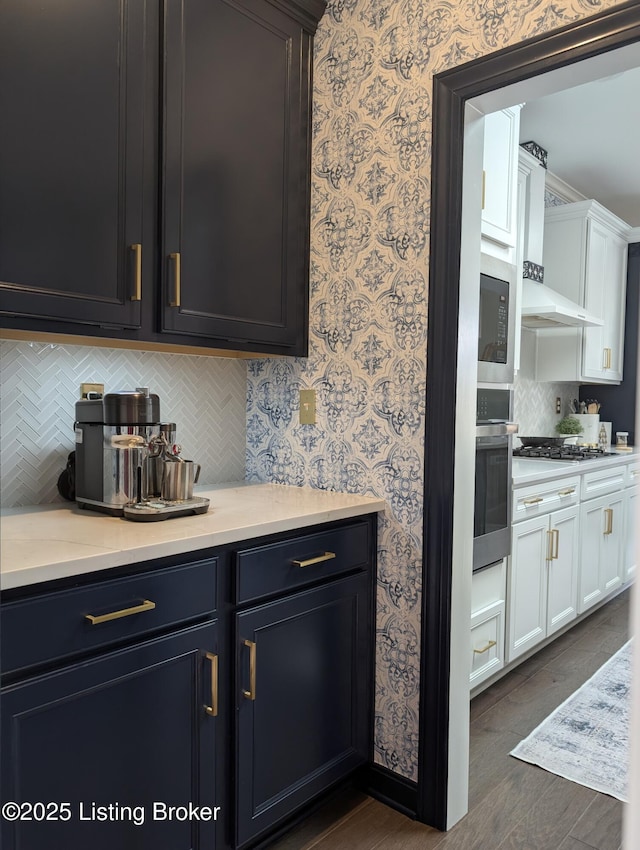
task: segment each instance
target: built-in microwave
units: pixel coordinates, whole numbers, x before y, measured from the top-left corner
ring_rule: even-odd
[[[491,383],[512,384],[514,377],[514,345],[515,333],[514,320],[516,269],[514,265],[486,254],[481,254],[480,270],[479,328],[478,335],[478,383]]]

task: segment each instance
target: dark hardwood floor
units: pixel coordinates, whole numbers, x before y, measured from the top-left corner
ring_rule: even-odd
[[[273,846],[273,850],[439,850],[620,850],[623,803],[509,756],[510,750],[613,655],[628,640],[629,594],[628,589],[479,695],[471,702],[470,781],[469,814],[446,834],[417,823],[359,792],[350,791],[331,801]]]

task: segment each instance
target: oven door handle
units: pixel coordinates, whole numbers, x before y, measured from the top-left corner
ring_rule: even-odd
[[[478,424],[476,427],[476,437],[510,436],[517,433],[519,427],[517,423],[509,422],[492,422],[494,423]]]

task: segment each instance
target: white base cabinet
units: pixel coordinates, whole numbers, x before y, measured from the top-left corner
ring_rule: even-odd
[[[472,580],[472,608],[470,642],[470,688],[473,688],[503,668],[504,664],[505,628],[505,560],[474,573]]]
[[[623,573],[623,581],[631,581],[635,576],[637,559],[636,530],[638,523],[638,497],[639,485],[628,488],[625,492],[624,558]]]
[[[577,615],[577,601],[579,554],[579,508],[575,505],[564,509],[541,515],[514,524],[508,581],[508,634],[507,661],[512,661],[573,620]]]
[[[582,503],[580,510],[581,536],[581,562],[579,592],[579,612],[582,613],[621,586],[623,581],[625,508],[625,492],[603,496]]]

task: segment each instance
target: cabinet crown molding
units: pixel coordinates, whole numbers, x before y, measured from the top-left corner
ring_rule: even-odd
[[[594,199],[589,199],[554,207],[550,207],[545,210],[545,218],[560,220],[564,218],[573,218],[577,213],[599,222],[610,228],[627,241],[632,231],[632,227]]]

